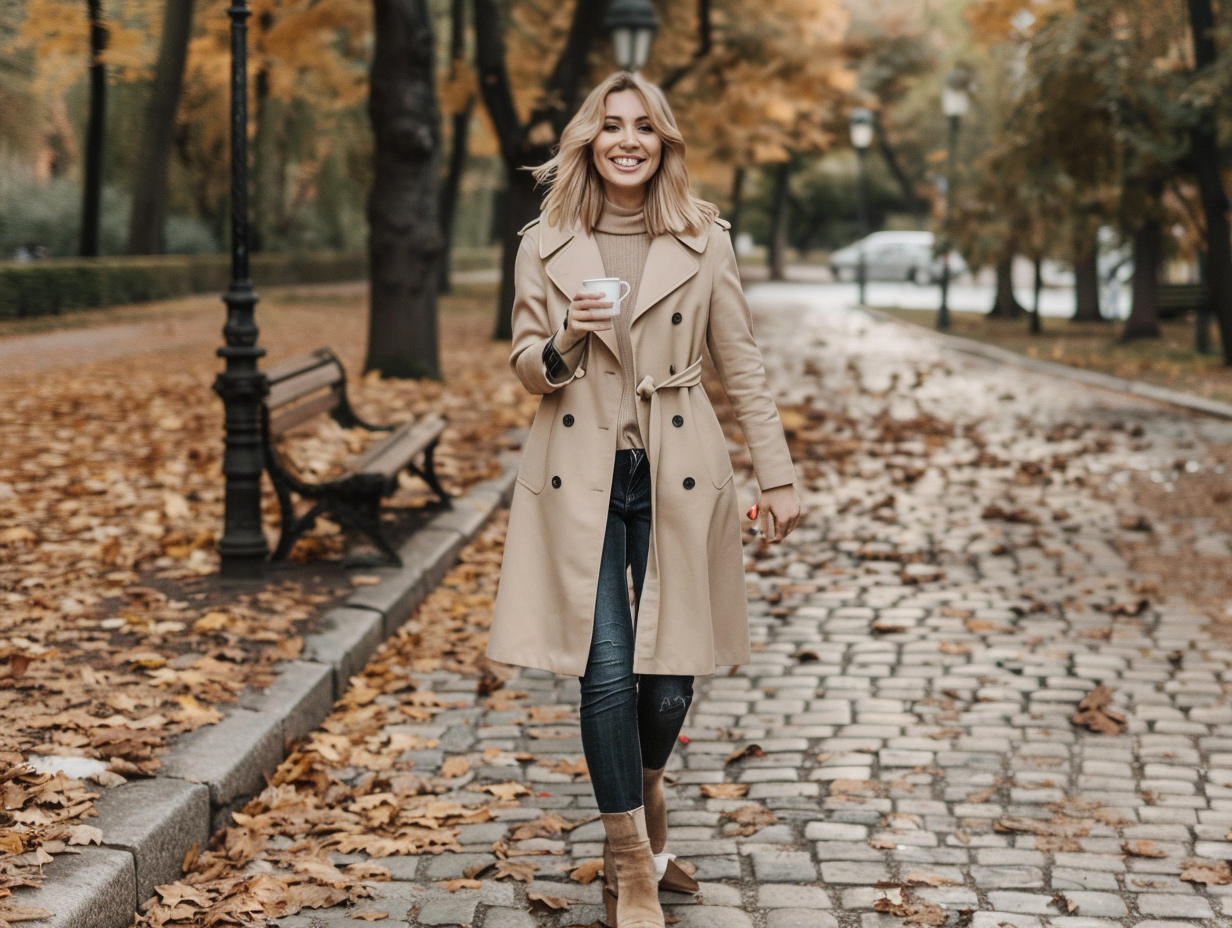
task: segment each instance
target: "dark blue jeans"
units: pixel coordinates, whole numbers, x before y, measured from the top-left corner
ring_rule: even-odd
[[[640,600],[647,564],[651,527],[651,491],[648,462],[644,450],[621,450],[616,453],[594,619],[593,635],[586,670],[581,679],[581,737],[598,807],[602,813],[627,812],[642,805],[642,768],[659,769],[666,765],[692,700],[693,676],[633,674],[635,620],[630,609],[627,572],[632,571],[635,602]]]

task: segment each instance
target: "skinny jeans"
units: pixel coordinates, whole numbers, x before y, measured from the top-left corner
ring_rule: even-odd
[[[642,768],[659,769],[666,765],[693,698],[693,676],[633,674],[636,615],[630,609],[628,577],[631,571],[635,603],[640,602],[647,564],[651,530],[651,483],[647,458],[644,449],[616,451],[594,617],[593,634],[585,672],[581,679],[581,736],[596,800],[601,813],[628,812],[642,805]]]

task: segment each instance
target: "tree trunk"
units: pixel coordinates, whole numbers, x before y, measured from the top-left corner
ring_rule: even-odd
[[[1129,341],[1141,338],[1157,338],[1161,336],[1158,314],[1158,274],[1163,252],[1163,229],[1161,220],[1153,215],[1144,221],[1134,234],[1133,247],[1134,273],[1132,287],[1132,309],[1122,334],[1122,341]],[[1153,206],[1158,201],[1153,197],[1150,202]]]
[[[191,31],[193,0],[166,0],[159,53],[133,180],[133,198],[129,230],[128,253],[133,255],[160,254],[165,250],[164,233],[167,172]]]
[[[81,256],[91,257],[99,255],[99,234],[101,215],[102,167],[106,109],[106,73],[101,57],[107,46],[108,34],[102,11],[102,0],[87,0],[90,29],[90,48],[91,64],[89,70],[90,94],[84,172],[82,221],[79,250]]]
[[[515,292],[514,281],[514,269],[520,238],[519,233],[523,226],[538,216],[540,207],[540,193],[536,190],[533,176],[528,171],[507,168],[505,211],[502,235],[504,246],[502,252],[501,277],[497,317],[493,337],[499,340],[508,340],[512,338],[512,312]]]
[[[988,314],[990,318],[1012,319],[1021,318],[1027,311],[1018,302],[1014,293],[1012,272],[1014,255],[1012,251],[1008,256],[999,261],[996,268],[996,293],[993,306]]]
[[[743,197],[746,172],[744,167],[738,165],[733,171],[731,194],[731,207],[729,217],[731,226],[729,231],[734,245],[739,233],[743,207]]]
[[[1200,190],[1206,222],[1206,244],[1207,260],[1205,278],[1208,306],[1219,327],[1225,365],[1232,366],[1232,230],[1229,225],[1228,211],[1229,206],[1221,175],[1221,163],[1214,114],[1208,110],[1193,131],[1191,156]],[[1217,50],[1212,32],[1214,19],[1210,0],[1189,0],[1188,4],[1195,49],[1195,61],[1199,71],[1216,61]]]
[[[774,175],[774,186],[771,217],[768,261],[770,280],[785,280],[785,255],[788,217],[789,187],[791,168],[790,161],[785,161],[776,165]]]
[[[608,0],[576,3],[567,41],[543,90],[540,101],[524,126],[515,107],[505,61],[500,12],[495,0],[473,0],[476,58],[481,95],[499,141],[508,183],[502,227],[502,283],[498,299],[494,339],[511,338],[512,272],[520,242],[519,229],[539,214],[540,202],[533,179],[522,167],[539,165],[551,157],[551,147],[575,112],[592,45],[600,34]]]
[[[448,168],[441,196],[440,219],[441,223],[442,253],[439,268],[438,293],[450,293],[451,281],[452,233],[462,177],[467,157],[469,130],[474,100],[469,96],[461,112],[453,114],[451,148]],[[461,65],[464,50],[465,12],[465,0],[451,0],[450,51],[453,76]]]
[[[1082,228],[1075,233],[1073,259],[1075,274],[1075,310],[1071,320],[1080,322],[1093,321],[1102,321],[1098,268],[1098,250],[1096,236],[1087,234],[1087,228]]]
[[[437,268],[441,247],[437,213],[439,204],[440,128],[434,83],[433,34],[427,0],[374,0],[376,47],[371,71],[369,110],[375,140],[374,179],[369,201],[371,292],[368,346],[365,370],[379,370],[384,377],[440,378],[437,320]]]
[[[878,118],[876,137],[879,151],[886,165],[898,184],[903,197],[904,205],[908,212],[916,216],[923,216],[926,211],[923,204],[917,195],[913,184],[903,168],[893,148],[890,143],[880,120]]]
[[[1041,307],[1043,286],[1042,259],[1038,257],[1033,260],[1033,300],[1029,328],[1030,334],[1037,335],[1042,333]]]

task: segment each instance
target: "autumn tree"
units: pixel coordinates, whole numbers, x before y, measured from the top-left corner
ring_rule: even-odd
[[[129,254],[159,254],[164,250],[164,227],[168,167],[192,28],[193,0],[167,0],[162,21],[159,52],[137,160],[133,175],[133,195],[128,248]]]

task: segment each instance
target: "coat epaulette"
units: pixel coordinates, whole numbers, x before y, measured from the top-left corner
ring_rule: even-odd
[[[722,229],[726,230],[730,230],[731,226],[730,222],[724,219],[720,218],[716,218],[715,221]]]
[[[540,216],[527,223],[519,230],[518,235],[520,236],[524,235],[527,231],[540,222],[542,217]]]

